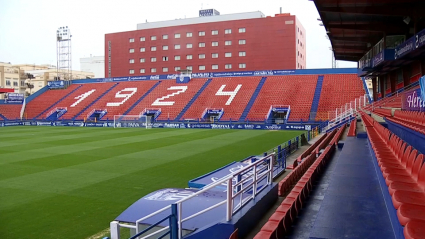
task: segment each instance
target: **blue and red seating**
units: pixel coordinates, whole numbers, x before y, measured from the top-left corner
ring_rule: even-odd
[[[247,116],[248,121],[264,121],[266,117],[271,105],[290,105],[291,111],[289,118],[290,121],[308,120],[316,86],[318,77],[318,75],[293,75],[289,76],[268,76],[259,94]]]
[[[374,151],[392,199],[393,204],[397,211],[397,215],[401,225],[405,226],[404,231],[405,238],[424,238],[424,234],[419,234],[425,226],[425,176],[424,155],[420,154],[396,135],[391,132],[368,115],[362,113],[361,117],[363,121],[367,121],[373,125],[366,128],[372,147]]]
[[[177,116],[189,102],[200,89],[206,81],[208,79],[194,79],[189,82],[184,84],[178,84],[173,80],[169,80],[163,81],[151,92],[135,107],[127,115],[137,115],[141,113],[144,109],[149,108],[161,108],[161,113],[157,119],[160,120],[168,120],[166,119],[174,120]],[[200,118],[200,115],[197,117]]]
[[[224,113],[220,120],[223,121],[238,121],[261,79],[261,77],[236,77],[232,78],[214,78],[203,92],[199,96],[183,116],[182,119],[198,119],[202,117],[202,115],[206,108],[219,109],[223,109]],[[236,92],[237,89],[237,93],[233,96],[229,95],[230,92]]]
[[[11,120],[20,119],[20,113],[22,106],[22,104],[0,104],[0,114],[3,115],[6,119]],[[1,117],[0,119],[1,121]]]
[[[316,117],[316,120],[329,120],[329,115],[327,114],[331,111],[334,112],[336,108],[342,107],[347,103],[349,103],[360,97],[365,95],[365,92],[362,81],[356,74],[330,74],[324,76],[320,99]]]
[[[394,117],[387,117],[386,119],[390,121],[398,124],[411,129],[420,133],[425,134],[425,112],[407,111],[396,110],[394,113]]]
[[[25,113],[24,115],[26,119],[32,119],[40,115],[39,117],[40,118],[45,118],[45,115],[41,115],[40,114],[58,101],[77,88],[81,86],[82,85],[76,84],[71,84],[67,89],[57,90],[48,90],[37,97],[35,98],[26,105]]]
[[[121,82],[115,87],[96,102],[88,108],[75,119],[82,119],[86,118],[91,111],[95,109],[107,110],[107,115],[101,119],[113,119],[113,115],[121,115],[131,106],[143,95],[150,89],[154,86],[157,81],[130,81],[126,82]],[[139,114],[140,112],[136,113]]]
[[[312,189],[313,183],[324,169],[324,167],[331,157],[335,150],[335,145],[328,145],[320,156],[317,159],[315,153],[310,154],[300,165],[284,178],[284,183],[279,183],[279,196],[286,196],[286,197],[281,204],[272,215],[266,223],[256,235],[253,239],[274,238],[283,238],[291,229],[291,224],[293,224],[295,220]],[[333,131],[326,138],[330,137],[330,135],[335,135],[337,130]],[[288,195],[285,194],[289,191]],[[283,189],[284,186],[287,189]]]
[[[60,119],[71,119],[81,112],[82,110],[108,90],[112,87],[118,83],[107,82],[109,83],[96,83],[84,84],[77,90],[52,107],[67,107],[67,112]]]

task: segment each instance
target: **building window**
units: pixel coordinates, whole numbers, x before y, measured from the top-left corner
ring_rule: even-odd
[[[154,46],[152,46],[151,49],[151,51],[156,51],[156,47]]]
[[[218,69],[218,65],[212,65],[212,69],[215,69],[213,70]]]
[[[22,87],[23,86],[25,85],[25,81],[22,81],[20,82]]]
[[[192,37],[192,32],[187,32],[186,35],[186,37]]]
[[[168,34],[167,36],[166,34],[162,36],[162,39],[168,39]]]
[[[230,41],[225,41],[225,45],[231,45],[232,42]]]
[[[232,67],[232,65],[230,64],[225,64],[225,69],[231,69]]]
[[[212,58],[218,58],[218,53],[212,53]]]
[[[151,68],[151,73],[155,73],[156,72],[156,68]]]
[[[178,55],[176,55],[174,59],[176,60],[180,60],[180,56]]]
[[[134,74],[134,70],[132,69],[130,69],[129,72],[129,74]]]
[[[143,47],[141,47],[140,50],[140,52],[145,52],[145,48]]]
[[[242,45],[246,44],[246,40],[242,39],[240,41],[239,39],[239,44]]]
[[[145,58],[140,58],[140,63],[144,63],[145,62]]]
[[[212,35],[218,35],[218,30],[212,30]]]
[[[164,50],[168,50],[168,46],[166,45],[165,45],[161,48]]]
[[[246,52],[245,51],[241,51],[240,53],[239,51],[239,56],[241,57],[246,56]]]
[[[151,40],[154,41],[152,40],[156,40],[156,36],[151,36]]]
[[[14,87],[18,87],[18,82],[14,81],[13,84]]]
[[[168,57],[167,56],[163,56],[162,59],[164,61],[168,61]]]
[[[199,36],[205,36],[205,32],[203,31],[199,31]]]
[[[192,48],[192,44],[190,43],[189,43],[185,46],[188,48]]]
[[[129,53],[134,53],[134,49],[132,47],[130,50],[129,48]]]
[[[186,58],[187,59],[189,60],[192,59],[192,55],[187,55]]]
[[[231,29],[225,29],[225,34],[231,34]]]
[[[218,46],[218,42],[216,41],[214,42],[212,42],[212,46]]]
[[[151,60],[151,62],[156,62],[156,57],[152,57]]]
[[[199,59],[205,59],[205,54],[199,54]]]
[[[175,36],[175,38],[180,38],[180,33],[176,33]]]
[[[145,69],[140,69],[140,73],[145,73]]]
[[[132,64],[134,63],[134,59],[129,59],[129,63]]]
[[[232,55],[232,53],[231,52],[227,52],[226,54],[225,52],[225,57],[231,57]]]
[[[145,41],[145,37],[140,37],[140,41]]]
[[[129,41],[130,43],[134,42],[134,38],[130,38]]]
[[[240,63],[239,66],[239,68],[246,68],[246,64],[244,63]]]
[[[205,66],[203,65],[199,65],[199,68],[197,69],[201,70],[205,70]]]
[[[186,69],[188,70],[192,70],[194,68],[191,66],[187,66]]]
[[[168,72],[168,68],[167,67],[163,67],[162,71],[164,72]]]
[[[245,28],[239,28],[239,33],[243,33],[247,30]]]
[[[205,47],[205,43],[204,42],[200,42],[199,45],[199,47]]]
[[[181,69],[179,68],[181,67],[177,66],[175,67],[175,71],[177,71]]]
[[[180,45],[178,44],[176,44],[175,47],[175,49],[180,49]]]

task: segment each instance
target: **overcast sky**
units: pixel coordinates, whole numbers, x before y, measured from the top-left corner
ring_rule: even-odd
[[[331,68],[332,61],[329,41],[326,37],[324,27],[319,26],[319,15],[312,1],[302,0],[203,0],[114,0],[0,0],[0,61],[15,64],[49,64],[56,65],[56,42],[55,35],[58,28],[62,26],[68,26],[71,30],[72,36],[72,59],[73,69],[80,70],[79,58],[91,55],[104,55],[104,34],[109,33],[136,30],[136,25],[147,20],[150,22],[183,18],[198,17],[198,10],[213,8],[223,14],[227,14],[244,12],[261,11],[267,16],[271,16],[279,12],[281,6],[283,13],[290,13],[297,16],[305,28],[307,36],[307,68]],[[338,67],[356,67],[356,63],[338,61]]]

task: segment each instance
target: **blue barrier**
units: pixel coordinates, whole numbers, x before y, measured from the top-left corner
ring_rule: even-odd
[[[191,78],[204,78],[227,77],[237,77],[260,76],[287,75],[308,75],[331,74],[357,74],[357,68],[332,68],[330,69],[308,69],[286,70],[269,70],[251,71],[219,72],[192,73]],[[92,83],[101,82],[110,82],[133,81],[156,80],[174,80],[180,75],[176,74],[169,74],[165,75],[152,75],[130,76],[107,78],[96,78],[92,79],[72,80],[72,84]]]

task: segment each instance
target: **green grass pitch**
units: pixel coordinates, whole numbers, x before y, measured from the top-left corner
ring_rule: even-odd
[[[0,237],[9,239],[18,238],[86,238],[109,227],[109,223],[125,209],[141,197],[158,189],[170,187],[186,187],[189,180],[232,162],[240,160],[251,155],[258,155],[304,132],[301,131],[232,130],[188,129],[155,129],[121,128],[43,127],[0,127]]]

